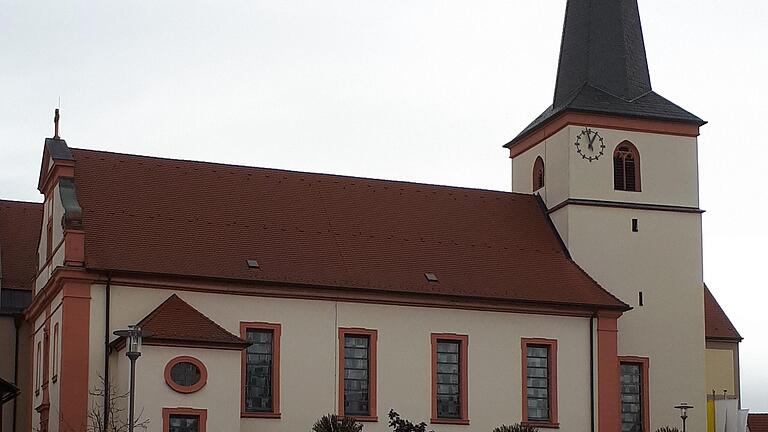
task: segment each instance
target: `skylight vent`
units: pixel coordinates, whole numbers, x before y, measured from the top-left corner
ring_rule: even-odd
[[[260,269],[260,266],[257,260],[253,259],[247,259],[246,262],[249,268],[254,269]]]
[[[433,273],[425,273],[425,276],[428,282],[436,283],[439,282],[438,277]]]

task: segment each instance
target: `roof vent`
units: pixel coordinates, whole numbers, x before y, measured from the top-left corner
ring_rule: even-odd
[[[432,282],[434,283],[438,282],[438,277],[433,273],[425,273],[425,276],[428,282]]]
[[[249,268],[256,269],[260,269],[260,266],[257,260],[253,259],[247,259],[246,261]]]

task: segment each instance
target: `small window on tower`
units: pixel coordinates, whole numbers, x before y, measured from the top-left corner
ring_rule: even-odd
[[[629,191],[638,192],[641,190],[640,185],[640,162],[639,153],[634,145],[627,140],[618,145],[614,153],[613,159],[614,169],[614,189],[621,191]]]
[[[534,164],[533,173],[533,191],[539,190],[545,186],[545,170],[544,163],[543,159],[539,156],[536,160]]]

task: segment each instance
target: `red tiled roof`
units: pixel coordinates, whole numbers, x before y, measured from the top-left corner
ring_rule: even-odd
[[[705,334],[706,338],[740,341],[743,339],[740,335],[706,285],[705,286],[705,295],[704,299],[705,309]]]
[[[0,274],[2,278],[2,288],[9,288],[30,290],[37,270],[37,250],[42,223],[43,207],[40,203],[21,202],[0,200]]]
[[[748,428],[750,432],[768,432],[768,413],[749,413],[747,422]]]
[[[184,301],[174,293],[139,323],[139,327],[154,334],[146,339],[146,344],[188,344],[197,346],[202,345],[217,345],[230,346],[242,348],[248,345],[247,342],[224,329],[212,320]]]
[[[626,305],[600,287],[570,259],[535,196],[530,195],[470,189],[155,158],[73,149],[78,199],[83,209],[86,263],[89,268],[307,285],[406,293],[434,294],[509,301],[560,303],[626,309]],[[245,260],[256,259],[261,269],[249,269]],[[428,282],[424,273],[436,273],[439,283]]]

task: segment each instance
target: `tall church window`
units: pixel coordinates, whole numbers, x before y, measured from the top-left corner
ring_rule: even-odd
[[[544,163],[543,159],[539,156],[534,163],[533,172],[532,185],[533,183],[533,191],[543,188],[545,185],[545,170]]]
[[[557,341],[549,339],[535,339],[525,338],[521,340],[522,354],[523,388],[522,406],[523,422],[531,425],[545,427],[558,427],[557,404]]]
[[[242,417],[257,417],[280,418],[279,408],[280,350],[280,338],[281,328],[280,324],[255,323],[241,323],[241,335],[251,344],[243,353],[243,364]]]
[[[362,421],[376,421],[376,359],[377,331],[362,329],[339,329],[339,369],[340,377],[339,381],[340,389],[339,411],[341,415],[352,417]]]
[[[641,190],[640,177],[640,162],[639,153],[634,145],[627,140],[618,145],[614,153],[613,159],[614,169],[614,190],[639,192]]]
[[[432,423],[459,424],[469,424],[467,394],[468,396],[467,368],[468,336],[452,334],[432,334],[432,381],[433,385],[432,398]]]
[[[640,357],[620,357],[620,386],[621,420],[621,432],[648,432],[649,420],[648,365],[648,359]]]

